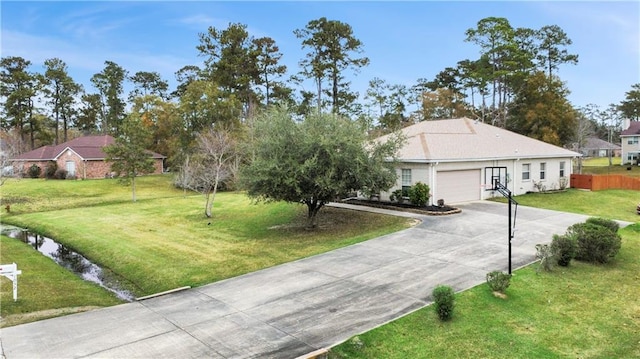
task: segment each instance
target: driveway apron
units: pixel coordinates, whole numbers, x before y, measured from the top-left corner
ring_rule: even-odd
[[[389,322],[430,304],[432,288],[440,284],[448,285],[459,291],[484,283],[487,271],[508,270],[508,235],[507,204],[482,201],[459,205],[462,213],[443,216],[428,216],[371,209],[377,211],[421,219],[421,224],[408,229],[347,247],[196,288],[116,306],[2,329],[0,333],[3,354],[7,359],[20,358],[295,358],[320,349],[330,347],[351,337]],[[512,242],[512,266],[514,270],[535,261],[535,244],[550,242],[553,234],[562,234],[569,225],[586,220],[586,216],[520,206],[517,211],[515,236]],[[332,205],[348,208],[361,208],[338,204]]]

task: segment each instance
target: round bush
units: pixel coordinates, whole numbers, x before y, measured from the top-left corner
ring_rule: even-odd
[[[34,164],[30,166],[27,172],[28,177],[33,178],[39,178],[42,170],[41,169],[38,165]]]
[[[608,227],[585,222],[586,223],[578,223],[573,225],[567,229],[567,236],[576,241],[576,253],[575,258],[582,261],[594,263],[608,263],[616,256],[620,249],[621,245],[621,238],[618,234],[614,232]]]
[[[64,169],[58,169],[55,174],[55,178],[63,180],[67,178],[67,171]]]
[[[49,179],[53,179],[58,168],[57,163],[54,161],[50,161],[47,165],[45,169],[45,178]]]
[[[616,234],[619,228],[619,224],[615,221],[603,218],[595,217],[591,217],[586,220],[586,223],[589,223],[602,226],[607,228],[614,232]]]
[[[433,289],[432,295],[434,299],[435,306],[435,310],[440,320],[446,321],[452,318],[455,301],[453,288],[444,285],[440,285]]]
[[[551,246],[551,250],[554,256],[556,257],[558,265],[563,266],[568,266],[571,260],[575,257],[576,251],[576,242],[567,235],[554,235],[552,241]]]
[[[504,293],[505,291],[510,285],[511,274],[504,273],[500,271],[494,271],[487,273],[486,278],[487,283],[492,290],[496,292]]]
[[[409,189],[409,198],[412,204],[419,207],[423,207],[427,205],[429,198],[430,187],[424,183],[418,182]]]

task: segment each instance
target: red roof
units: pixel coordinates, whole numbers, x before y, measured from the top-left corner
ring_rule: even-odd
[[[630,135],[636,135],[640,134],[640,121],[631,121],[628,129],[624,130],[621,132],[621,136]]]
[[[77,138],[55,146],[44,146],[17,156],[12,160],[33,161],[40,161],[55,160],[68,149],[70,149],[79,155],[83,160],[104,160],[106,156],[102,148],[115,142],[114,138],[108,135],[101,136],[85,136]],[[153,158],[165,158],[165,156],[150,151]]]

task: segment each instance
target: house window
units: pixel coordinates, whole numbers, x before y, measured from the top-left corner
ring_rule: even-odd
[[[402,181],[402,188],[403,196],[408,196],[408,191],[411,186],[412,181],[411,174],[411,169],[402,169],[402,173],[401,177]]]
[[[565,177],[565,162],[563,161],[562,160],[559,164],[559,177]]]
[[[638,155],[637,153],[628,153],[627,156],[627,162],[630,163],[635,163],[636,160]]]
[[[542,180],[546,179],[546,163],[540,163],[540,180]]]
[[[523,164],[522,167],[522,180],[530,180],[530,164]]]
[[[639,140],[639,137],[637,136],[632,136],[634,137],[629,137],[628,140],[628,144],[638,144]]]
[[[66,164],[66,169],[68,176],[75,176],[75,171],[76,167],[75,166],[75,162],[71,161],[67,161]]]

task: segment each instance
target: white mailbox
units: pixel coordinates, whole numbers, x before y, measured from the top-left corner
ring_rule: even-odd
[[[5,277],[12,281],[13,285],[13,297],[14,301],[17,301],[18,278],[17,276],[21,274],[21,270],[18,270],[16,263],[10,264],[0,264],[0,275]]]

